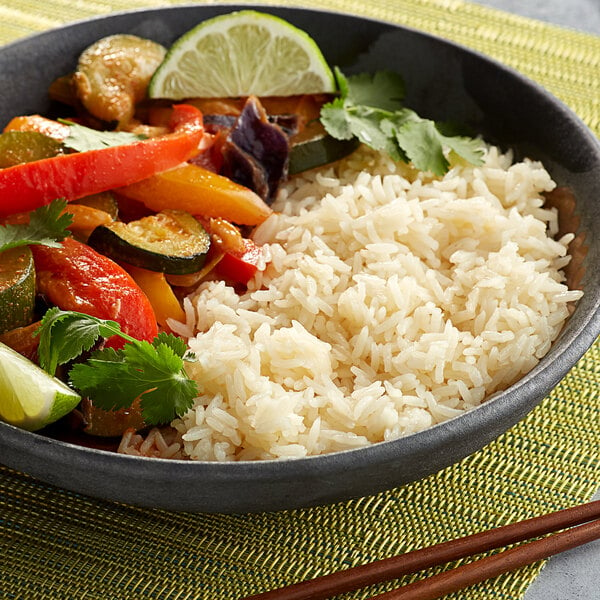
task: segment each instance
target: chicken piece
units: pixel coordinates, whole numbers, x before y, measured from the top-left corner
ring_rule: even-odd
[[[124,34],[116,34],[99,40],[87,48],[80,56],[77,69],[73,76],[73,80],[77,94],[84,107],[94,116],[106,122],[117,122],[119,128],[126,126],[133,116],[136,104],[145,98],[149,82],[156,69],[165,56],[166,49],[158,43],[132,35]]]

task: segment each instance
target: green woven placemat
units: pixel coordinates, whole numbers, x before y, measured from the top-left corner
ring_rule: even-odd
[[[234,516],[172,513],[97,501],[40,483],[0,466],[0,598],[130,600],[152,598],[167,600],[231,599],[380,558],[588,500],[600,484],[600,411],[598,395],[600,380],[600,347],[597,342],[549,397],[522,422],[481,451],[432,477],[376,496],[326,507],[269,514]],[[361,14],[422,29],[478,49],[522,71],[569,104],[596,134],[600,134],[600,38],[544,24],[457,0],[305,0],[302,5]],[[4,0],[0,2],[0,44],[70,21],[119,10],[180,3],[146,0]],[[474,600],[493,598],[520,599],[543,564],[539,563],[447,597]],[[345,598],[367,598],[411,579],[349,594]]]

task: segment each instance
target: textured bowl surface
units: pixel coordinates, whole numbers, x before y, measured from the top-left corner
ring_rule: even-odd
[[[385,23],[341,14],[310,10],[255,7],[259,10],[275,13],[311,33],[331,65],[339,65],[345,73],[390,69],[400,72],[406,80],[408,105],[427,117],[465,122],[494,142],[543,161],[558,184],[572,187],[577,199],[575,215],[579,234],[586,246],[581,282],[585,294],[550,352],[533,371],[505,391],[470,412],[419,433],[366,448],[298,460],[218,464],[136,458],[75,446],[0,423],[0,462],[52,484],[94,497],[165,509],[227,513],[265,511],[317,505],[367,495],[425,477],[477,451],[519,421],[541,401],[579,359],[600,332],[598,275],[600,240],[600,147],[595,137],[572,112],[545,90],[513,71],[477,53],[426,34]],[[92,42],[111,33],[126,32],[151,38],[167,45],[199,21],[238,8],[236,6],[183,6],[113,15],[75,24],[20,41],[0,49],[0,127],[15,115],[47,111],[47,85],[56,77],[72,70],[81,51]]]

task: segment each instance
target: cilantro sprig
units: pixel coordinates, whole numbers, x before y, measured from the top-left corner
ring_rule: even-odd
[[[73,218],[71,214],[65,211],[67,204],[66,200],[58,199],[31,212],[28,223],[0,226],[0,252],[9,249],[21,246],[38,244],[54,247],[59,247],[61,242],[71,234],[66,228],[72,223]]]
[[[78,152],[82,152],[116,146],[130,144],[144,139],[148,136],[128,132],[114,131],[102,131],[89,128],[65,119],[58,119],[61,123],[70,125],[69,134],[63,141],[64,146]]]
[[[182,339],[170,334],[161,333],[151,342],[138,340],[123,332],[119,324],[113,321],[101,319],[82,313],[51,308],[45,315],[37,332],[40,338],[38,350],[40,365],[53,376],[58,366],[69,362],[91,350],[99,339],[116,335],[127,341],[121,349],[106,348],[94,351],[85,361],[74,364],[70,369],[68,375],[71,385],[93,401],[94,405],[106,410],[112,410],[129,407],[139,397],[143,419],[150,425],[170,422],[177,416],[181,416],[193,405],[193,400],[198,394],[198,385],[184,371],[184,361],[193,361],[194,357]]]
[[[367,73],[346,77],[337,67],[335,73],[340,93],[338,97],[323,106],[320,117],[327,132],[335,138],[345,140],[355,137],[365,144],[377,150],[387,152],[393,159],[406,162],[412,162],[417,169],[439,175],[447,173],[450,164],[447,155],[451,151],[474,165],[481,165],[483,161],[483,145],[479,140],[467,137],[444,135],[441,126],[431,120],[422,118],[414,111],[403,105],[405,91],[402,76],[390,71],[379,71],[372,75]]]

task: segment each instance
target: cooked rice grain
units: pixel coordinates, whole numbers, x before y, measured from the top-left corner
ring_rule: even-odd
[[[556,186],[540,163],[527,160],[513,165],[510,157],[490,146],[483,167],[455,166],[444,178],[433,178],[364,148],[336,166],[296,177],[287,185],[274,207],[277,212],[253,233],[270,261],[241,296],[221,281],[206,282],[185,303],[187,322],[176,326],[199,359],[188,368],[202,391],[192,410],[173,423],[183,441],[183,454],[193,459],[215,461],[293,458],[354,448],[416,432],[476,406],[529,371],[548,350],[569,314],[568,303],[578,300],[582,292],[567,290],[561,270],[568,262],[567,247],[573,235],[556,240],[557,211],[543,207],[543,194]]]

